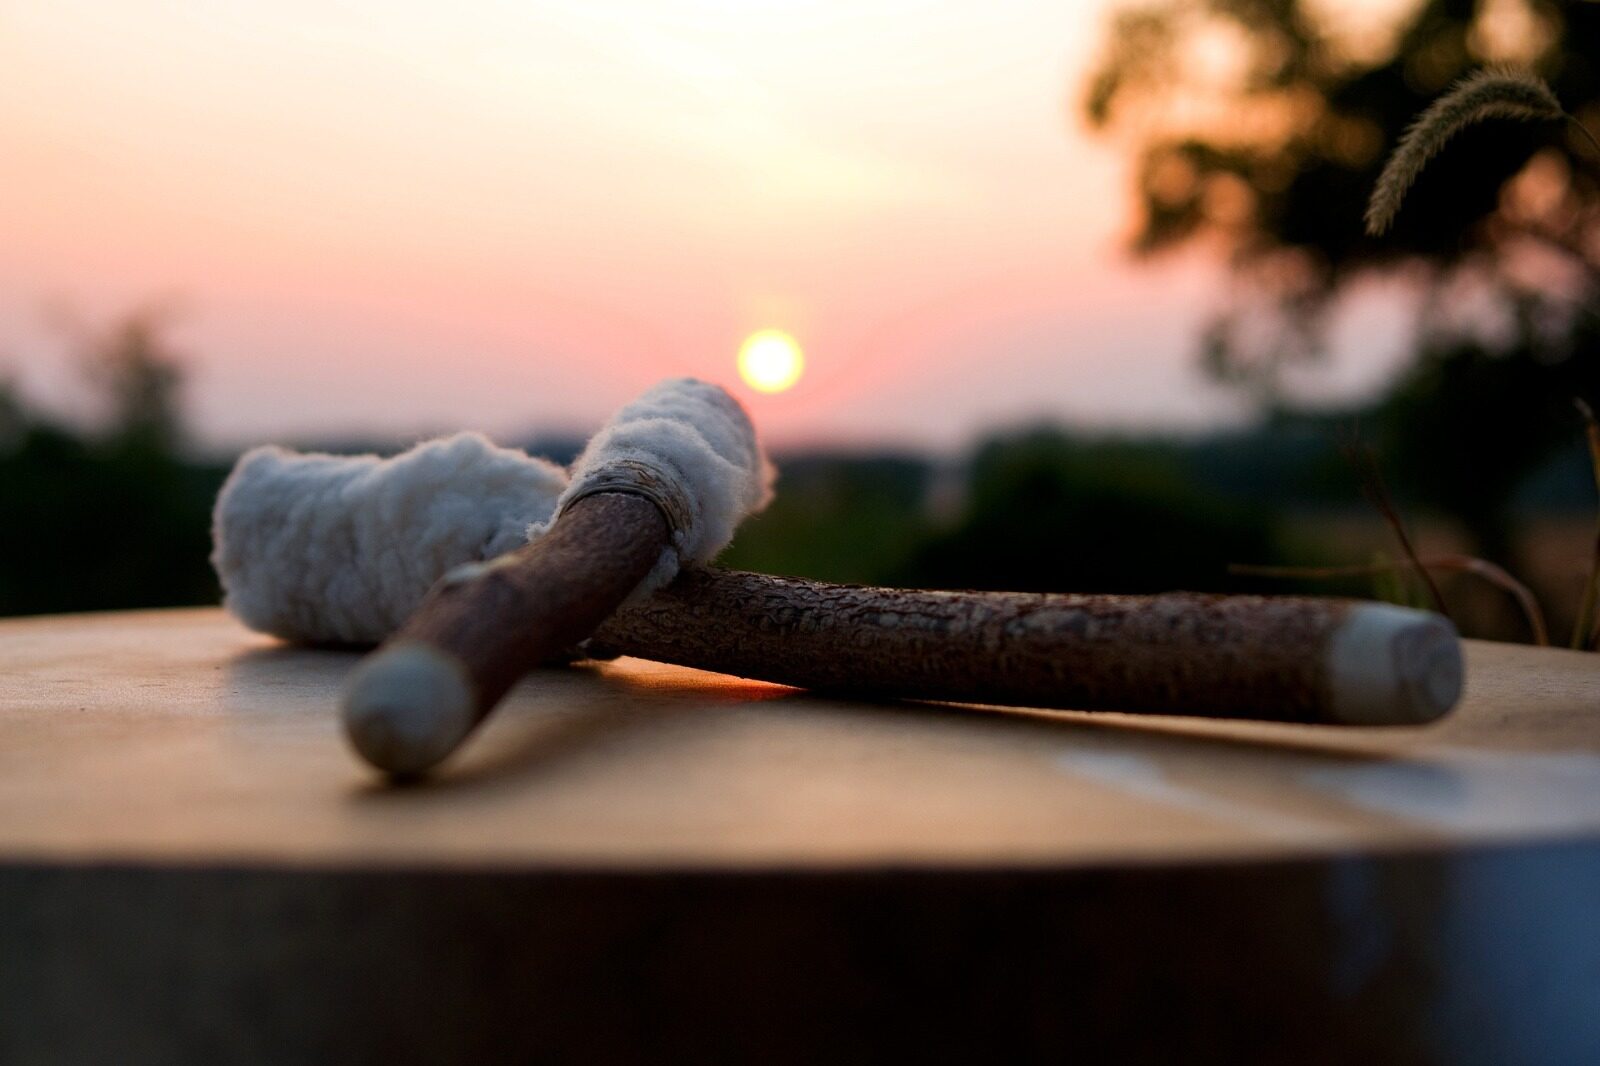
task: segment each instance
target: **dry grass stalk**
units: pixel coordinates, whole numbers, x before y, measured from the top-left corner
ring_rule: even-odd
[[[1244,576],[1316,580],[1383,574],[1419,567],[1425,571],[1438,571],[1467,573],[1484,580],[1512,596],[1519,605],[1535,643],[1541,646],[1549,646],[1548,628],[1543,611],[1531,590],[1503,568],[1480,558],[1456,554],[1445,554],[1415,561],[1331,566],[1290,566],[1231,564],[1228,572]]]
[[[1356,440],[1343,446],[1346,457],[1356,468],[1361,477],[1362,491],[1380,512],[1394,534],[1403,554],[1411,569],[1425,584],[1435,610],[1448,619],[1449,613],[1440,589],[1429,571],[1422,563],[1411,539],[1389,493],[1376,460],[1370,448]]]
[[[1597,523],[1591,566],[1572,636],[1572,647],[1581,650],[1600,648],[1600,619],[1597,615],[1597,604],[1600,600],[1600,523]],[[1576,399],[1575,403],[1586,424],[1586,437],[1597,490],[1600,490],[1600,423],[1591,407],[1581,399]]]
[[[1405,132],[1378,179],[1364,216],[1368,235],[1377,236],[1387,231],[1396,217],[1412,184],[1430,161],[1463,128],[1490,118],[1549,120],[1573,119],[1561,106],[1551,89],[1542,80],[1528,73],[1507,69],[1489,69],[1467,76],[1425,110]],[[1593,142],[1593,138],[1581,123],[1576,124]]]

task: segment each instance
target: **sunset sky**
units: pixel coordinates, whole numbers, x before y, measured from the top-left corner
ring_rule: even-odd
[[[1083,130],[1076,105],[1104,23],[1105,0],[914,2],[437,2],[286,0],[202,4],[52,0],[0,12],[0,159],[0,369],[39,401],[70,410],[80,397],[48,309],[69,306],[92,318],[169,297],[183,309],[175,337],[191,357],[190,410],[202,441],[219,446],[268,440],[477,427],[499,435],[588,426],[658,377],[685,372],[735,386],[775,442],[961,444],[986,427],[1023,418],[1064,417],[1100,426],[1202,426],[1231,415],[1229,402],[1194,370],[1194,330],[1219,292],[1220,273],[1198,258],[1141,266],[1119,251],[1130,224],[1125,152]],[[793,388],[769,395],[739,384],[735,364],[742,341],[757,329],[785,330],[804,349],[805,371]],[[1372,380],[1402,341],[1392,329],[1365,332],[1327,387],[1353,390]]]

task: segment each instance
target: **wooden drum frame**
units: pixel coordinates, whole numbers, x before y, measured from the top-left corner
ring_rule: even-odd
[[[0,1063],[627,1061],[1579,1062],[1600,1060],[1600,655],[1467,642],[1467,695],[1454,716],[1427,728],[1360,729],[845,700],[633,660],[537,672],[430,784],[391,789],[355,761],[340,736],[336,700],[353,654],[285,648],[248,633],[216,609],[0,621]]]

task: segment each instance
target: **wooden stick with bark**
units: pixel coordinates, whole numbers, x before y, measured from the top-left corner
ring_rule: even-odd
[[[624,654],[755,679],[856,695],[1038,707],[1351,725],[1416,725],[1435,720],[1455,705],[1463,687],[1462,656],[1454,626],[1436,614],[1385,604],[1324,598],[1233,596],[1175,593],[1147,596],[905,590],[842,585],[713,569],[694,569],[643,602],[626,606],[600,625],[588,648],[594,655]]]

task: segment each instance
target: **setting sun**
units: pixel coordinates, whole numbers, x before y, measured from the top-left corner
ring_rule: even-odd
[[[742,344],[737,360],[740,376],[750,387],[762,392],[775,393],[785,391],[797,382],[804,370],[804,360],[799,344],[790,334],[777,329],[764,329],[751,334]]]

